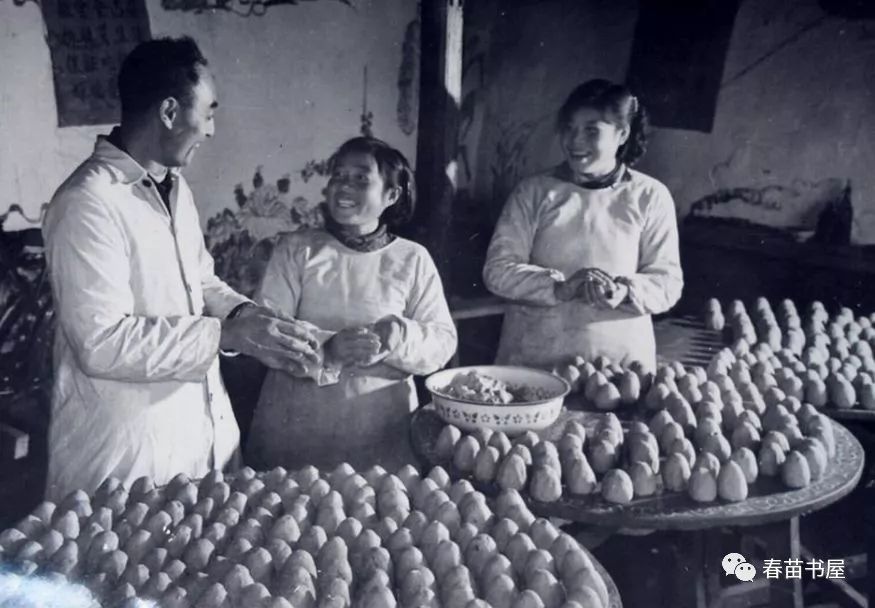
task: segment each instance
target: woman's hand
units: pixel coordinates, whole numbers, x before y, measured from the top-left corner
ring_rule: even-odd
[[[379,338],[379,351],[357,361],[356,364],[361,367],[368,367],[377,364],[387,357],[394,350],[398,347],[403,339],[404,327],[394,316],[387,316],[368,327],[368,330]]]
[[[628,294],[629,289],[626,284],[619,282],[615,282],[615,288],[611,294],[606,294],[603,300],[602,300],[595,305],[602,308],[607,308],[614,309],[624,302]]]
[[[393,316],[387,316],[375,323],[372,330],[380,337],[381,343],[381,347],[380,352],[388,354],[396,349],[401,343],[403,339],[404,329],[402,324],[398,319]]]
[[[609,274],[598,268],[584,268],[574,273],[570,278],[563,282],[557,284],[555,291],[557,299],[564,301],[576,299],[591,305],[603,304],[611,298],[616,288],[616,284],[614,280]]]
[[[366,365],[380,354],[382,341],[379,335],[367,327],[346,328],[338,332],[327,341],[324,346],[327,359],[332,362],[338,362],[345,366],[358,365]]]
[[[574,283],[569,280],[554,283],[554,294],[557,300],[563,302],[567,302],[575,298],[578,283]]]

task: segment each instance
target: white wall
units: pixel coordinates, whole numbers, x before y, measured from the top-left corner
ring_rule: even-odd
[[[875,244],[875,147],[869,135],[875,131],[875,23],[830,17],[721,90],[714,129],[710,134],[663,130],[657,132],[642,168],[662,177],[674,194],[684,212],[689,203],[722,187],[783,185],[794,195],[784,199],[783,214],[793,214],[793,200],[804,202],[806,195],[828,187],[830,177],[851,181],[855,218],[851,238],[858,243]],[[815,1],[770,0],[742,3],[735,28],[724,73],[724,82],[823,15]]]
[[[680,216],[686,214],[692,202],[723,188],[779,186],[784,209],[759,219],[775,225],[793,225],[795,208],[850,179],[855,215],[852,238],[859,243],[875,243],[875,144],[870,136],[875,130],[875,23],[830,17],[799,35],[799,31],[824,16],[816,0],[765,0],[741,3],[724,70],[725,81],[757,62],[757,66],[720,90],[714,129],[707,133],[656,128],[640,168],[665,182],[675,196]],[[476,142],[467,143],[476,149],[476,177],[471,186],[475,199],[495,204],[496,168],[505,167],[511,183],[515,176],[546,168],[560,159],[553,131],[553,118],[564,98],[577,83],[596,77],[625,80],[637,14],[637,1],[617,0],[611,3],[552,0],[518,6],[476,25],[490,29],[493,51],[488,55],[489,77],[484,92],[483,125]],[[503,157],[497,149],[522,141],[521,153],[515,158]],[[730,214],[757,216],[761,211],[735,206]],[[499,183],[499,192],[508,185]]]
[[[368,67],[368,108],[374,115],[374,134],[398,146],[414,162],[415,134],[405,136],[399,128],[396,116],[401,48],[407,23],[416,18],[417,4],[412,0],[356,0],[354,8],[332,0],[323,0],[270,8],[264,17],[244,17],[218,12],[199,15],[161,9],[159,0],[147,0],[153,37],[189,34],[199,42],[218,79],[220,102],[216,137],[202,148],[186,173],[195,193],[203,220],[227,207],[234,208],[233,186],[243,181],[249,191],[255,166],[263,165],[265,180],[272,182],[289,172],[292,178],[291,194],[318,200],[323,181],[317,178],[305,184],[298,173],[309,160],[323,160],[344,139],[358,134],[362,107],[364,66]],[[0,1],[0,166],[0,214],[17,202],[33,217],[67,174],[92,151],[95,135],[109,131],[109,126],[58,128],[49,55],[41,15],[35,2],[20,6]],[[27,226],[18,216],[11,216],[4,227],[14,229]]]

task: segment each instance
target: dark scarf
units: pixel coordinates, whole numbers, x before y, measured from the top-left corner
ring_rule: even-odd
[[[622,163],[618,163],[614,170],[608,174],[592,180],[580,181],[575,175],[567,163],[563,163],[553,172],[556,178],[573,183],[582,188],[594,190],[607,188],[613,186],[625,176],[626,172],[626,166]]]
[[[333,219],[325,206],[323,206],[322,210],[325,222],[325,227],[326,231],[348,248],[352,249],[359,252],[370,252],[379,250],[391,243],[395,239],[395,235],[389,233],[386,225],[381,222],[376,230],[368,234],[362,235],[353,233],[349,228],[337,222]]]

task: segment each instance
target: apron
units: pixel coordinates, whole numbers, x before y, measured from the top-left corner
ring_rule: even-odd
[[[246,461],[253,468],[265,470],[280,465],[292,470],[312,465],[324,470],[331,470],[340,463],[347,462],[360,472],[378,463],[389,471],[397,471],[402,465],[416,462],[409,440],[410,413],[417,405],[415,389],[411,378],[391,379],[374,375],[374,370],[351,369],[344,372],[337,384],[319,387],[314,380],[297,378],[280,371],[271,371],[266,378],[251,429]],[[379,364],[383,371],[392,371]]]
[[[656,371],[656,347],[651,317],[647,315],[608,314],[581,303],[571,302],[551,307],[508,305],[504,318],[496,363],[550,369],[556,365],[568,362],[578,355],[589,361],[603,354],[624,367],[637,359],[649,370]]]

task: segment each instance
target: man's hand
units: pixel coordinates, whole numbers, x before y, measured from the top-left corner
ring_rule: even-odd
[[[345,366],[358,365],[365,365],[377,358],[380,354],[381,346],[381,337],[369,327],[345,328],[338,332],[327,341],[324,346],[326,354],[326,358],[333,362],[339,362]]]
[[[270,368],[287,371],[297,370],[308,364],[319,364],[318,343],[307,326],[294,320],[281,318],[268,308],[252,306],[245,308],[237,318],[223,320],[220,349],[234,351],[254,357]]]

